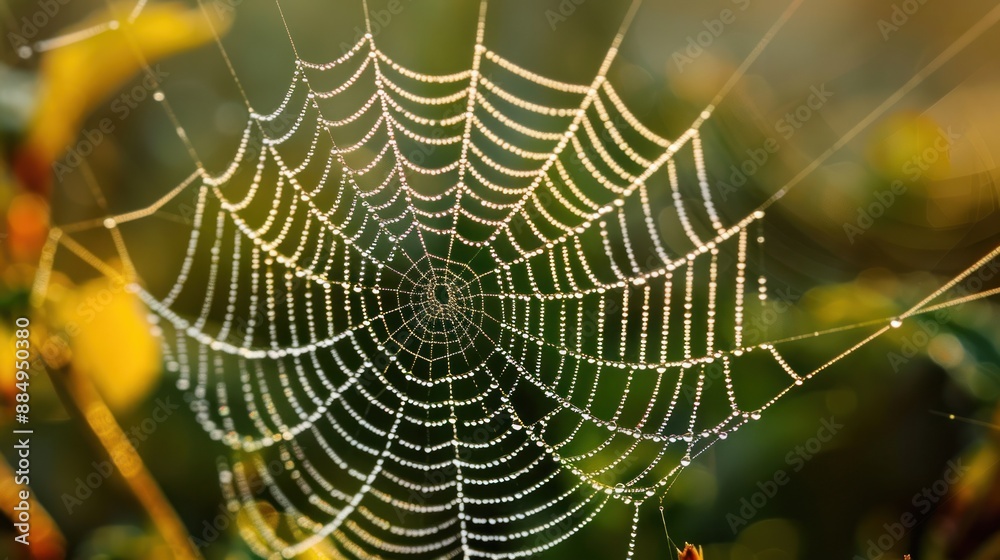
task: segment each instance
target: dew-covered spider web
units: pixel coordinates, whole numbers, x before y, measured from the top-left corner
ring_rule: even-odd
[[[633,115],[607,77],[639,3],[634,2],[591,83],[564,83],[540,75],[484,44],[488,5],[482,2],[468,71],[436,76],[397,64],[369,33],[335,60],[311,61],[298,56],[286,96],[272,111],[259,111],[244,97],[250,116],[229,168],[215,174],[204,168],[162,89],[153,96],[174,123],[195,164],[189,177],[149,208],[53,229],[35,291],[43,294],[58,248],[66,248],[109,275],[121,275],[73,238],[78,232],[106,228],[114,239],[132,289],[148,307],[168,365],[207,435],[232,449],[232,460],[218,466],[229,509],[246,517],[242,536],[261,557],[293,557],[307,550],[330,557],[509,558],[532,556],[558,546],[614,507],[627,513],[619,522],[630,538],[622,556],[633,556],[640,517],[655,511],[679,473],[709,447],[762,416],[783,395],[912,315],[992,294],[996,289],[947,300],[950,289],[1000,254],[996,249],[898,317],[872,321],[856,344],[805,368],[792,367],[782,351],[788,340],[748,343],[743,339],[746,314],[767,305],[768,291],[760,254],[765,240],[765,210],[820,165],[820,158],[741,219],[728,219],[713,200],[710,169],[717,160],[702,137],[713,111],[800,4],[793,1],[715,98],[680,135],[665,139]],[[177,200],[196,200],[172,287],[154,292],[127,258],[129,226],[150,219]],[[958,41],[831,148],[831,154],[965,45]],[[674,207],[683,237],[666,242],[655,217],[665,205]],[[995,11],[962,38],[966,44],[997,20]],[[764,399],[750,387],[774,386]],[[284,24],[293,49],[296,34]]]

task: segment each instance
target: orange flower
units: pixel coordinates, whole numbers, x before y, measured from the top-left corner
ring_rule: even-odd
[[[678,560],[704,560],[702,547],[695,548],[693,545],[686,543],[684,549],[678,551]]]
[[[8,207],[6,216],[8,237],[7,246],[11,259],[16,262],[31,262],[36,260],[48,236],[49,218],[49,206],[43,198],[34,194],[27,193],[14,196]]]

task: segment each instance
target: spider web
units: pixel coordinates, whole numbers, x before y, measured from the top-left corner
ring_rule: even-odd
[[[286,94],[274,112],[251,111],[236,154],[224,172],[213,175],[202,165],[161,89],[154,93],[196,161],[196,171],[158,202],[144,209],[53,230],[35,289],[42,294],[58,246],[66,247],[109,275],[119,275],[69,236],[75,232],[104,227],[125,255],[121,228],[149,217],[186,192],[197,200],[177,278],[165,293],[153,293],[137,281],[129,286],[148,306],[168,364],[207,434],[233,450],[233,460],[218,467],[229,508],[244,517],[243,537],[261,557],[292,557],[307,551],[330,557],[380,556],[514,558],[542,553],[574,535],[613,504],[632,511],[627,557],[634,555],[641,505],[662,497],[691,459],[757,418],[786,393],[912,315],[996,293],[996,289],[937,304],[939,297],[999,254],[995,250],[899,317],[875,322],[875,331],[819,366],[801,372],[786,362],[778,341],[745,344],[742,331],[747,310],[768,305],[760,259],[766,209],[821,163],[819,159],[741,220],[726,219],[713,203],[703,129],[714,110],[800,3],[794,1],[707,108],[677,138],[663,138],[639,122],[606,78],[639,2],[634,2],[591,83],[569,84],[536,74],[485,46],[486,2],[482,2],[469,70],[449,75],[426,74],[397,64],[368,33],[337,60],[318,63],[299,58]],[[656,218],[664,206],[673,206],[684,238],[667,244]],[[904,94],[954,54],[946,51],[897,93]],[[768,385],[775,387],[763,400],[740,387]],[[822,160],[868,124],[862,120]],[[865,120],[870,121],[895,100],[891,97]],[[705,384],[709,375],[720,375],[723,383]]]

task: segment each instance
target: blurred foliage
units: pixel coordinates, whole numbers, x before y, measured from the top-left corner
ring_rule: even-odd
[[[146,319],[146,310],[133,294],[126,292],[122,283],[102,277],[65,291],[55,290],[51,302],[52,310],[41,328],[63,333],[68,340],[72,340],[71,371],[92,378],[110,407],[116,411],[128,410],[149,396],[160,379],[160,355],[158,343],[150,336],[151,326]],[[52,338],[42,331],[39,336],[44,340]]]
[[[916,560],[1000,557],[1000,323],[995,298],[952,309],[933,329],[911,320],[790,395],[761,420],[704,455],[683,474],[663,504],[669,535],[704,546],[705,560],[844,558],[865,554],[892,523],[914,508],[915,496],[941,478],[950,460],[961,460],[970,473],[893,545],[885,558],[912,552]],[[108,33],[23,61],[11,50],[0,57],[0,200],[5,226],[0,262],[0,414],[6,427],[12,419],[11,319],[26,310],[27,295],[51,222],[62,223],[103,215],[103,198],[120,210],[152,199],[190,164],[166,118],[143,104],[66,180],[52,183],[52,168],[80,133],[113,114],[108,104],[121,89],[143,81],[135,50],[170,73],[167,93],[209,162],[226,160],[246,114],[212,42],[205,14],[223,31],[236,69],[253,96],[277,101],[291,70],[282,28],[270,10],[229,0],[211,0],[203,11],[193,3],[152,2],[132,25],[140,44],[127,44],[119,34]],[[761,341],[896,315],[1000,242],[996,156],[1000,151],[1000,70],[992,61],[1000,41],[992,32],[820,169],[769,214],[767,267],[774,303],[759,309]],[[727,216],[738,215],[783,184],[981,16],[992,2],[928,3],[887,41],[876,22],[892,16],[894,2],[856,0],[804,6],[717,115],[712,146],[728,160],[713,162],[714,181],[726,181],[752,150],[778,134],[774,124],[801,105],[811,86],[829,83],[834,100],[805,123],[726,205]],[[158,367],[161,358],[139,302],[116,280],[97,275],[82,262],[72,262],[66,275],[53,275],[49,300],[32,312],[34,342],[50,364],[90,376],[127,432],[150,417],[159,399],[180,397]],[[637,114],[654,129],[668,135],[687,126],[784,8],[785,2],[761,0],[689,65],[679,69],[671,57],[730,1],[693,3],[648,0],[611,75]],[[103,457],[64,411],[44,373],[31,378],[36,444],[33,451],[35,490],[65,536],[71,558],[168,558],[170,553],[115,474],[88,483]],[[184,408],[134,444],[208,558],[251,558],[237,531],[247,517],[219,506],[214,446]],[[572,15],[553,29],[545,15],[567,2],[521,0],[493,7],[487,42],[539,72],[569,81],[586,82],[617,24],[626,2],[576,2]],[[464,69],[473,16],[470,6],[436,0],[409,9],[377,39],[412,66],[440,72]],[[356,3],[307,2],[290,11],[289,21],[302,51],[328,61],[356,37],[362,14]],[[596,522],[563,554],[613,557],[622,551],[620,517]],[[109,19],[104,4],[80,0],[66,4],[43,34],[49,38]],[[857,331],[804,341],[788,357],[795,366],[821,363],[858,340]],[[728,521],[779,469],[791,472],[790,481],[734,531]],[[822,419],[833,417],[845,427],[796,471],[786,455],[814,437]],[[40,8],[31,0],[15,0],[0,6],[0,21],[15,31]],[[671,554],[659,516],[643,518],[641,548]],[[845,224],[858,225],[895,181],[906,186],[858,236],[845,235]],[[151,260],[171,253],[170,239],[148,233]],[[8,527],[0,552],[22,558],[12,546]],[[278,524],[279,513],[263,501],[255,506]],[[944,411],[982,423],[952,421],[929,411]],[[666,230],[677,220],[666,210],[659,220]],[[958,138],[940,145],[953,128]],[[126,15],[132,3],[114,7]]]
[[[79,134],[82,121],[96,106],[118,91],[143,68],[142,63],[154,64],[160,59],[203,44],[212,40],[212,25],[224,32],[227,25],[224,19],[207,20],[200,10],[189,9],[178,3],[155,3],[142,11],[133,22],[118,24],[130,26],[129,33],[105,33],[52,51],[44,56],[38,74],[39,85],[32,120],[15,161],[18,173],[27,185],[43,192],[48,192],[52,166]],[[65,31],[69,33],[90,28],[108,21],[107,10],[96,10],[85,20]],[[111,9],[117,22],[127,22],[135,2],[120,2]]]

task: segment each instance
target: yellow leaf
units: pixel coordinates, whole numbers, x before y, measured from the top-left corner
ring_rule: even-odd
[[[72,351],[71,364],[75,372],[89,377],[112,410],[119,411],[126,410],[144,399],[155,387],[161,372],[159,345],[151,334],[144,307],[137,297],[125,290],[123,282],[100,278],[76,288],[57,305],[55,321],[68,340]]]

